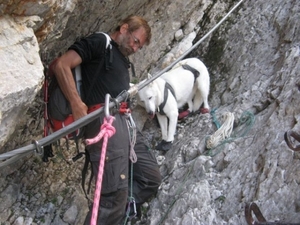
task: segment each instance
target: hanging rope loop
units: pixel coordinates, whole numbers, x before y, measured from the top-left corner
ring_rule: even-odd
[[[130,142],[130,154],[129,158],[133,164],[137,162],[137,157],[134,148],[136,141],[136,134],[137,130],[136,129],[136,125],[132,117],[131,113],[125,113],[125,114],[127,117],[126,122],[129,134]]]

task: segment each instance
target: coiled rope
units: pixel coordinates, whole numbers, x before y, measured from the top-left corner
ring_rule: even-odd
[[[240,137],[242,137],[246,136],[250,129],[251,129],[255,122],[255,118],[253,113],[249,111],[244,111],[240,117],[238,125],[233,129],[234,117],[232,113],[226,113],[225,118],[226,120],[222,126],[211,136],[206,139],[206,146],[208,150],[207,155],[214,156],[219,153],[222,149],[217,150],[213,154],[213,150],[214,150],[223,146],[227,143],[229,143]]]
[[[206,140],[206,145],[207,149],[211,149],[214,148],[220,144],[220,142],[221,142],[230,137],[231,134],[233,129],[234,119],[234,114],[229,112],[228,112],[223,115],[225,121],[221,127],[212,135]]]

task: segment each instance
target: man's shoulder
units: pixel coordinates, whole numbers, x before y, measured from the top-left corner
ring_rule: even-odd
[[[78,40],[72,45],[69,48],[69,50],[74,50],[79,54],[83,61],[89,61],[93,59],[97,59],[103,56],[103,52],[107,49],[108,43],[110,43],[110,41],[108,42],[106,35],[104,33],[96,32]]]
[[[93,33],[86,38],[90,40],[93,42],[105,43],[105,45],[107,48],[110,43],[111,39],[109,35],[103,32],[95,32]]]
[[[95,32],[91,34],[87,37],[90,38],[94,38],[100,40],[107,40],[105,39],[110,38],[109,35],[103,32]]]

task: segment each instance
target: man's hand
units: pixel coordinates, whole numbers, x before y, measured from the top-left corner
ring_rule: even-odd
[[[74,120],[74,121],[80,119],[82,117],[86,116],[87,114],[88,108],[85,103],[81,102],[83,101],[78,101],[78,102],[71,104],[73,103],[70,103],[71,107]]]
[[[85,104],[81,99],[77,91],[75,81],[74,83],[73,75],[71,71],[72,68],[74,68],[82,62],[82,61],[79,55],[73,50],[69,50],[59,58],[57,60],[54,66],[54,71],[59,85],[64,95],[69,102],[71,107],[74,120],[78,120],[79,118],[83,117],[88,114],[87,113],[88,108]]]

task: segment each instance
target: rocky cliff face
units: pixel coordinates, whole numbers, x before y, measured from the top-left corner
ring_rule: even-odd
[[[284,140],[284,133],[291,129],[299,132],[300,79],[298,73],[300,66],[300,32],[297,24],[300,18],[300,7],[297,1],[292,0],[284,1],[274,0],[270,2],[259,0],[244,2],[223,24],[194,50],[188,55],[202,59],[207,66],[211,77],[211,90],[209,102],[213,110],[211,114],[191,116],[178,125],[176,137],[171,150],[164,155],[156,153],[164,180],[156,196],[144,208],[148,210],[143,217],[144,224],[247,224],[244,211],[247,203],[256,202],[267,221],[281,221],[287,223],[299,223],[300,194],[298,190],[300,165],[298,152],[291,151]],[[146,16],[153,28],[153,40],[151,45],[132,57],[139,78],[148,72],[155,73],[177,58],[194,43],[205,35],[238,1],[181,1],[99,1],[65,1],[24,2],[2,1],[0,10],[3,15],[0,19],[1,27],[5,28],[0,31],[1,54],[3,61],[0,72],[2,80],[0,87],[1,108],[0,123],[2,153],[41,137],[41,119],[42,103],[38,94],[41,87],[43,77],[42,64],[39,57],[39,52],[48,52],[49,60],[63,50],[78,37],[96,30],[110,30],[113,26],[125,14],[136,13]],[[38,157],[31,156],[1,170],[0,185],[0,220],[2,224],[82,224],[87,207],[80,185],[80,172],[83,159],[71,164],[68,160],[74,153],[74,148],[69,151],[57,151],[55,157],[47,164],[42,163]],[[206,147],[206,140],[217,131],[216,122],[224,123],[223,116],[228,112],[233,113],[235,120],[233,132],[221,145],[208,151]],[[151,121],[147,121],[143,131],[154,145],[160,137],[157,126]]]

